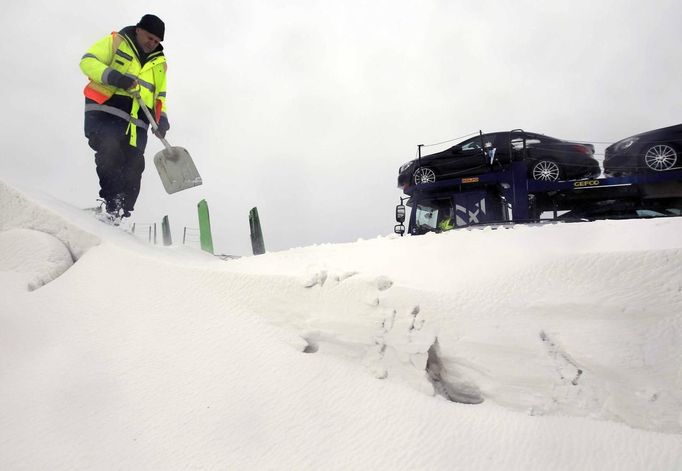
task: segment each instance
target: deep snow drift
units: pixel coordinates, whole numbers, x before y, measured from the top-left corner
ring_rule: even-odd
[[[21,193],[0,181],[0,469],[173,469],[193,467],[219,469],[671,469],[682,469],[682,252],[682,219],[619,221],[467,230],[417,237],[389,237],[340,245],[320,245],[226,262],[187,247],[155,247],[48,197]]]

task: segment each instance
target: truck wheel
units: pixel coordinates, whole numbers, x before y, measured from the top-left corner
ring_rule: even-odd
[[[413,180],[416,185],[426,183],[431,183],[436,181],[436,176],[434,171],[428,168],[424,167],[419,167],[413,174]]]
[[[677,161],[677,153],[672,146],[665,144],[657,144],[648,147],[644,153],[644,162],[648,169],[655,171],[665,171],[674,167]]]
[[[548,181],[558,181],[560,178],[561,170],[557,163],[551,160],[545,159],[540,159],[532,165],[530,173],[533,180]]]

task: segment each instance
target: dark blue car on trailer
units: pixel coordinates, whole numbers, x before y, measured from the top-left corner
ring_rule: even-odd
[[[604,171],[606,176],[618,176],[629,175],[646,172],[660,172],[682,168],[682,162],[680,156],[682,149],[682,124],[676,125],[645,132],[621,140],[605,148]]]
[[[488,172],[508,169],[512,161],[521,159],[527,162],[529,180],[554,181],[598,177],[601,172],[598,161],[594,157],[594,148],[592,144],[566,141],[540,134],[516,130],[512,131],[481,134],[465,140],[444,151],[424,156],[404,164],[399,168],[398,184],[399,188],[453,178],[480,175]]]

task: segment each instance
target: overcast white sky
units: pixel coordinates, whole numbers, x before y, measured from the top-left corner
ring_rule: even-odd
[[[143,187],[133,218],[137,223],[158,221],[168,213],[177,240],[184,226],[196,227],[196,202],[205,197],[210,205],[216,253],[250,254],[248,209],[258,205],[268,251],[316,243],[350,241],[392,232],[394,207],[401,193],[396,188],[397,167],[414,157],[417,144],[438,142],[481,129],[485,132],[521,128],[567,139],[611,142],[644,130],[680,123],[682,63],[680,59],[682,3],[673,0],[540,2],[536,1],[315,1],[311,0],[202,2],[198,7],[181,1],[165,1],[148,10],[142,2],[67,2],[30,0],[5,4],[0,26],[6,39],[0,43],[0,102],[3,106],[0,130],[0,178],[44,191],[80,207],[93,206],[98,189],[93,156],[82,134],[84,77],[78,67],[79,58],[93,42],[112,31],[137,22],[144,13],[155,13],[166,22],[165,48],[169,63],[169,142],[189,149],[205,181],[203,187],[167,196],[153,167],[152,158],[162,145],[150,137]]]

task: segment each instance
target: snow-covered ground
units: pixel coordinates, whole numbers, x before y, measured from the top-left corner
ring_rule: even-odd
[[[20,191],[0,181],[0,469],[331,469],[682,470],[682,218],[490,228],[402,238],[392,236],[340,245],[321,245],[226,261],[187,247],[154,247],[122,230],[99,223],[91,214],[29,190]]]

